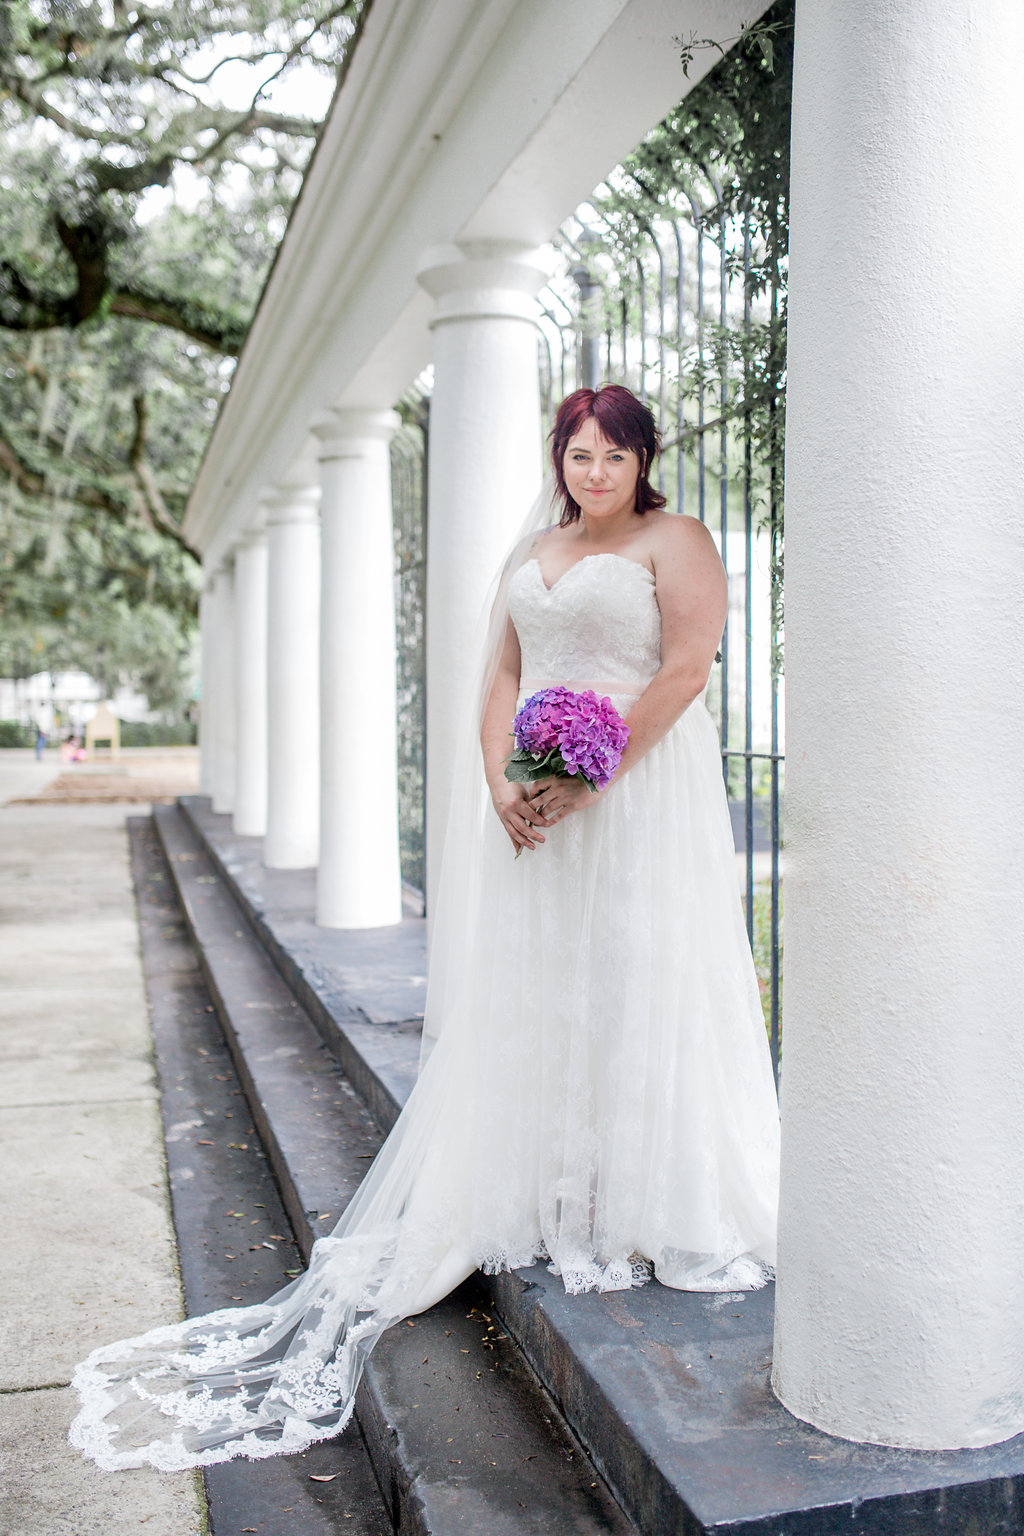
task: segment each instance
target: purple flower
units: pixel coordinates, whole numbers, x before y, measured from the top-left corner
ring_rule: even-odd
[[[566,710],[574,696],[571,691],[562,686],[536,692],[528,698],[516,716],[513,727],[517,743],[522,749],[538,757],[544,756],[559,745],[559,734]]]
[[[591,690],[576,692],[560,686],[539,691],[528,698],[516,715],[513,728],[519,755],[527,754],[538,762],[551,755],[551,761],[544,765],[544,772],[581,777],[595,789],[603,789],[613,777],[628,739],[629,730],[608,698],[600,698]]]

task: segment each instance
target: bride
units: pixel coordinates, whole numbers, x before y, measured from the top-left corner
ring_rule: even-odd
[[[403,1112],[333,1234],[316,1242],[307,1273],[260,1306],[222,1310],[97,1349],[75,1373],[82,1404],[71,1441],[108,1470],[148,1464],[167,1470],[299,1450],[338,1433],[350,1416],[362,1365],[383,1330],[440,1299],[478,1267],[492,1273],[546,1260],[571,1293],[626,1288],[650,1278],[690,1291],[756,1288],[772,1275],[779,1150],[777,1108],[760,1002],[735,881],[732,839],[715,730],[701,700],[726,618],[726,577],[710,534],[696,520],[667,514],[649,476],[660,445],[651,412],[620,385],[568,396],[551,432],[559,523],[519,544],[502,575],[481,691],[481,721],[474,767],[455,774],[455,793],[432,938],[423,1070]],[[525,786],[505,779],[513,714],[528,695],[553,684],[606,696],[626,720],[630,736],[618,771],[600,794],[564,776]]]

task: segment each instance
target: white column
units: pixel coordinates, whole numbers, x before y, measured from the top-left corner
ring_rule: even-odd
[[[320,537],[318,513],[321,486],[314,484],[285,485],[267,504],[268,558],[268,780],[267,821],[263,858],[269,868],[306,868],[317,864],[319,831],[319,737]]]
[[[236,765],[233,828],[239,835],[262,836],[266,826],[267,772],[267,537],[261,528],[248,533],[236,549],[234,606],[235,644]]]
[[[220,815],[233,811],[235,791],[235,741],[236,719],[235,701],[234,582],[234,559],[228,555],[218,568],[214,580],[214,686],[213,690],[214,772],[212,791],[212,809]]]
[[[200,793],[212,797],[216,778],[216,729],[215,706],[216,674],[216,600],[213,574],[207,574],[200,598],[200,682],[199,717]]]
[[[548,275],[539,252],[507,241],[479,241],[428,251],[418,273],[422,285],[439,300],[433,325],[435,382],[431,405],[427,571],[427,782],[426,847],[428,911],[436,885],[448,808],[450,778],[460,726],[470,705],[470,686],[483,636],[481,617],[486,594],[499,564],[540,489],[542,457],[536,295]]]
[[[1020,925],[1024,902],[1024,644],[1023,640],[1024,314],[1021,298],[1024,12],[1018,0],[991,0],[982,13],[966,0],[912,7],[895,0],[831,0],[798,8],[793,124],[786,523],[787,816],[785,1007],[782,1085],[783,1161],[774,1387],[795,1415],[841,1437],[923,1448],[987,1445],[1024,1431],[1024,1232],[1020,1188],[1024,1156],[1024,1078]]]
[[[400,421],[393,411],[334,411],[317,427],[322,475],[321,529],[322,551],[321,642],[321,776],[320,855],[317,890],[317,922],[326,927],[364,928],[396,923],[402,918],[398,828],[394,574],[389,442]]]

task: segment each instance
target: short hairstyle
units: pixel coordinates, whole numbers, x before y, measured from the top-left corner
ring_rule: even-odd
[[[567,526],[580,519],[581,509],[569,493],[564,477],[563,462],[568,444],[588,419],[593,418],[601,435],[616,446],[634,451],[641,463],[637,484],[635,510],[639,515],[665,506],[665,498],[651,485],[649,477],[654,461],[661,449],[661,440],[652,412],[624,386],[609,383],[596,390],[586,388],[577,390],[564,399],[558,409],[550,435],[551,459],[555,482],[555,502],[561,504],[560,526]]]

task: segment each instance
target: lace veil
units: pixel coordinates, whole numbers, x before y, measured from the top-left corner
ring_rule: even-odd
[[[552,486],[547,482],[531,509],[495,582],[480,623],[479,667],[452,775],[451,810],[432,932],[428,1038],[418,1080],[404,1110],[333,1233],[316,1241],[306,1273],[261,1305],[223,1310],[97,1348],[73,1375],[82,1407],[70,1430],[70,1441],[107,1471],[151,1464],[161,1470],[182,1470],[245,1456],[253,1459],[299,1450],[338,1433],[352,1415],[355,1392],[366,1360],[380,1334],[400,1319],[431,1307],[476,1268],[466,1215],[466,1173],[477,1102],[473,1045],[454,1028],[440,1035],[464,970],[466,916],[478,914],[482,872],[479,828],[489,809],[479,747],[480,709],[490,690],[505,635],[508,584],[552,515]]]

